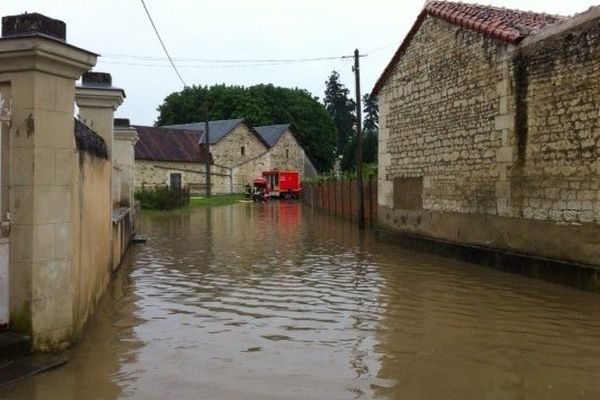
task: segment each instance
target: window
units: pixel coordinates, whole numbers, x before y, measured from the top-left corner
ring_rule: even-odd
[[[170,173],[170,177],[169,181],[170,185],[168,185],[172,188],[181,188],[182,186],[182,174],[180,173]]]
[[[286,149],[286,158],[289,158],[289,149]]]
[[[245,154],[245,146],[241,146],[241,156],[244,156]]]

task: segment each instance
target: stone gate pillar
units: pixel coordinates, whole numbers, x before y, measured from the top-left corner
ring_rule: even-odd
[[[99,72],[85,72],[82,77],[82,85],[76,88],[76,102],[79,108],[79,117],[85,124],[97,133],[104,139],[107,148],[108,158],[111,163],[111,171],[114,164],[114,157],[113,153],[114,141],[114,112],[122,103],[125,97],[125,93],[123,89],[117,88],[112,86],[112,78],[110,74]],[[113,204],[113,198],[108,198],[108,204]],[[114,191],[110,191],[111,196]]]
[[[71,244],[72,223],[71,210],[73,179],[75,172],[74,108],[75,80],[95,65],[97,55],[67,44],[65,23],[39,14],[25,14],[2,18],[2,37],[0,41],[0,82],[7,86],[12,100],[9,134],[11,163],[9,182],[9,213],[2,218],[10,219],[10,263],[9,274],[10,296],[10,329],[32,335],[35,349],[45,349],[63,346],[71,338],[73,321],[71,270],[72,259]]]
[[[120,168],[121,180],[120,197],[119,201],[122,205],[126,204],[133,209],[134,201],[134,172],[135,158],[134,147],[138,140],[137,130],[131,126],[128,119],[115,119],[115,131],[113,151],[113,162]]]

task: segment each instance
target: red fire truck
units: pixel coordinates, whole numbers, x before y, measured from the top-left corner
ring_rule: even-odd
[[[301,190],[299,178],[299,174],[297,171],[285,170],[273,170],[271,171],[264,171],[262,174],[264,179],[267,181],[271,197],[299,197],[301,193]]]

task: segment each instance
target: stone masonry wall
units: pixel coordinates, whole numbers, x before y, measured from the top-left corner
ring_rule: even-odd
[[[111,226],[107,223],[111,217],[112,204],[106,201],[110,192],[110,183],[111,166],[109,162],[84,152],[80,152],[75,162],[77,166],[77,172],[74,182],[72,215],[73,213],[73,238],[77,239],[72,241],[73,253],[73,262],[71,274],[71,283],[74,295],[70,297],[65,297],[62,301],[68,303],[65,307],[73,310],[74,332],[79,333],[96,310],[99,301],[110,281],[112,257],[111,250]]]
[[[215,144],[211,146],[210,150],[215,164],[228,167],[232,167],[257,157],[264,153],[268,150],[265,144],[263,144],[249,128],[243,124],[240,124]],[[244,155],[241,154],[241,147],[244,147]]]
[[[494,42],[479,35],[434,18],[428,17],[399,62],[380,94],[380,162],[379,203],[393,208],[393,183],[396,178],[423,178],[422,205],[425,210],[468,213],[497,213],[496,183],[499,173],[496,163],[497,151],[507,139],[502,120],[496,118],[501,105],[498,93],[505,74],[497,61],[498,49]]]
[[[206,183],[205,178],[205,165],[196,163],[187,163],[167,161],[163,161],[143,160],[137,159],[134,166],[135,172],[134,176],[135,178],[134,183],[136,190],[143,186],[152,187],[169,184],[169,177],[171,172],[182,173],[182,184],[189,187],[194,192],[204,192]],[[211,168],[211,184],[213,193],[231,193],[230,169],[212,165]]]
[[[564,224],[600,223],[600,46],[600,26],[596,19],[556,36],[551,37],[515,51],[512,69],[520,72],[519,85],[514,87],[515,92],[521,91],[524,99],[521,113],[528,123],[522,127],[516,127],[515,142],[523,144],[517,151],[517,167],[522,167],[522,176],[516,175],[513,191],[524,218],[555,221]]]
[[[379,93],[380,114],[378,203],[380,228],[465,244],[471,244],[584,264],[600,265],[600,251],[596,239],[600,233],[600,111],[600,8],[595,8],[566,23],[552,27],[516,46],[509,46],[439,19],[427,17]]]
[[[304,166],[305,154],[303,149],[296,140],[289,130],[282,135],[277,143],[270,149],[271,157],[271,169],[287,169],[299,171],[300,177],[302,180],[304,177]]]
[[[246,185],[252,185],[255,178],[262,176],[262,172],[271,169],[271,152],[267,152],[251,160],[249,160],[233,168],[233,178],[234,186],[233,191],[239,193],[243,192]]]

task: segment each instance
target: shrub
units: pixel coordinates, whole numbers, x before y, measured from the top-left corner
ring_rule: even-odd
[[[190,196],[189,189],[185,188],[161,186],[156,186],[158,187],[150,188],[142,187],[142,189],[135,192],[136,199],[140,201],[142,209],[164,210],[168,210],[188,205],[190,201]]]

